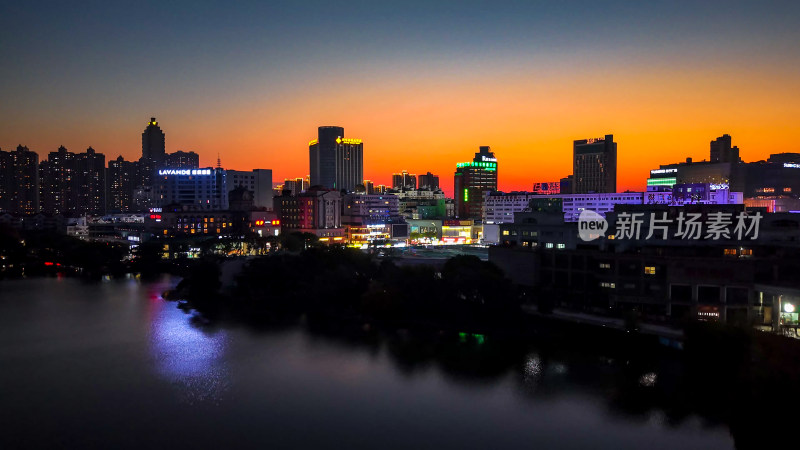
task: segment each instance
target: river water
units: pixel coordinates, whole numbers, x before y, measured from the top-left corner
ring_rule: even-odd
[[[0,448],[610,448],[660,448],[703,449],[734,448],[727,428],[689,413],[676,421],[657,407],[627,407],[619,384],[628,380],[623,363],[599,355],[592,357],[539,351],[535,346],[510,363],[485,349],[492,337],[470,337],[453,350],[440,351],[386,340],[367,341],[312,332],[302,325],[262,331],[234,325],[211,327],[161,298],[159,294],[176,282],[173,278],[149,283],[127,280],[87,283],[79,280],[50,278],[0,282]],[[661,382],[664,374],[643,371],[632,397],[647,396],[648,387]]]

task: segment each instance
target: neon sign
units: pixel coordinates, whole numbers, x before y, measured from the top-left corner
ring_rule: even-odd
[[[338,144],[351,144],[355,145],[362,144],[362,139],[346,138],[337,137],[336,142]]]
[[[211,175],[211,169],[162,169],[157,173],[160,175]]]

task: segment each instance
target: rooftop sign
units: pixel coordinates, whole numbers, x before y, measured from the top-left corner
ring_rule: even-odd
[[[212,169],[162,169],[157,173],[160,175],[211,175]]]
[[[336,143],[339,144],[353,144],[355,145],[362,144],[362,140],[361,139],[347,138],[342,138],[340,137],[336,139]]]
[[[652,170],[650,171],[651,175],[660,174],[673,173],[677,173],[678,169],[676,168],[669,168],[665,169],[658,169]]]

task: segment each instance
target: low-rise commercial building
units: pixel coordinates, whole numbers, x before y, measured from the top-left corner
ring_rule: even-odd
[[[500,266],[517,283],[535,288],[540,301],[551,301],[558,306],[600,314],[620,314],[634,310],[650,321],[679,322],[688,318],[770,327],[777,331],[787,324],[786,310],[798,306],[800,287],[795,275],[800,267],[800,215],[782,213],[768,214],[763,209],[745,210],[744,205],[694,205],[683,206],[653,205],[620,206],[606,216],[608,227],[599,238],[589,241],[580,238],[583,224],[566,222],[557,214],[541,212],[517,214],[514,224],[501,224],[501,243],[490,248],[490,260]],[[689,217],[701,226],[687,237]]]
[[[312,187],[308,190],[295,196],[282,196],[277,198],[277,211],[282,233],[290,233],[294,232],[309,233],[316,235],[321,242],[333,244],[344,244],[346,240],[346,231],[342,226],[342,197],[339,191]]]

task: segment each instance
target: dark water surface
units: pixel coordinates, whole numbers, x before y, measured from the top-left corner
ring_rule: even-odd
[[[315,334],[300,326],[263,332],[235,326],[207,328],[159,295],[176,280],[142,284],[133,280],[89,284],[75,279],[36,279],[0,282],[0,448],[339,448],[649,448],[713,449],[734,447],[727,429],[690,414],[677,422],[656,408],[620,412],[619,399],[625,364],[598,356],[547,354],[533,347],[517,361],[488,368],[497,358],[478,347],[490,344],[471,339],[451,360],[404,355],[417,349],[385,340],[367,343]],[[663,373],[642,371],[633,397],[644,395],[664,378]]]

